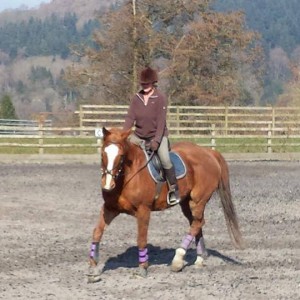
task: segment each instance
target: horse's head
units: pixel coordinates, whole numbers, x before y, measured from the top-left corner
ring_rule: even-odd
[[[115,128],[108,130],[103,127],[103,142],[101,155],[102,169],[102,177],[101,182],[103,190],[110,191],[114,189],[116,185],[116,181],[121,173],[123,168],[124,157],[125,157],[128,146],[127,139],[132,130],[125,131]]]

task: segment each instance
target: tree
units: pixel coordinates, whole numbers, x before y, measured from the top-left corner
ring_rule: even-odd
[[[289,81],[285,82],[284,88],[282,94],[279,95],[277,104],[280,106],[286,106],[299,107],[300,105],[300,47],[297,47],[292,54],[291,60],[289,62],[289,68],[291,75]]]
[[[248,70],[259,83],[260,78],[261,50],[257,44],[258,37],[256,33],[245,30],[243,14],[239,13],[222,14],[211,11],[209,7],[211,1],[207,0],[172,1],[148,0],[132,0],[104,15],[99,21],[101,25],[100,29],[95,32],[94,39],[98,49],[86,49],[85,54],[79,53],[82,62],[87,62],[82,68],[71,68],[66,75],[69,81],[85,101],[97,103],[128,103],[131,94],[136,91],[137,71],[146,65],[151,65],[160,70],[160,76],[165,84],[164,89],[170,95],[172,103],[189,104],[199,103],[204,104],[232,103],[238,99],[240,93],[244,92],[244,87],[241,88],[240,72],[245,65],[249,65]]]
[[[281,48],[275,48],[270,51],[269,60],[269,64],[268,68],[270,73],[269,78],[273,79],[271,80],[276,80],[287,81],[290,79],[291,75],[290,65],[289,67],[290,62],[289,58],[285,51]]]
[[[17,119],[17,118],[14,106],[11,99],[9,95],[4,95],[1,100],[0,107],[0,117],[3,119]]]
[[[261,67],[262,51],[260,46],[256,43],[259,37],[256,33],[244,30],[244,21],[243,14],[236,12],[226,14],[211,12],[204,12],[199,15],[199,20],[195,20],[189,23],[185,33],[181,37],[177,44],[172,46],[170,50],[172,54],[172,62],[169,69],[170,79],[170,88],[169,94],[178,103],[207,105],[212,104],[240,104],[240,99],[244,97],[246,89],[249,98],[251,89],[247,88],[245,79],[251,77],[257,90],[262,89],[261,80],[262,71]],[[254,103],[256,97],[252,94],[252,101],[247,100],[248,104]]]
[[[282,0],[235,0],[217,0],[213,3],[215,8],[224,11],[241,10],[245,11],[247,18],[247,23],[248,27],[258,31],[262,34],[264,47],[268,51],[277,47],[283,48],[286,52],[290,53],[300,42],[300,34],[298,29],[300,25],[300,18],[298,17],[299,5],[299,0],[288,0],[290,1]]]

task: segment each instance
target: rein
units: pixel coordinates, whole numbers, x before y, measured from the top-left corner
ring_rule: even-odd
[[[154,152],[152,152],[145,164],[136,171],[124,184],[124,186],[130,182],[135,176],[147,166],[153,157],[154,156]]]

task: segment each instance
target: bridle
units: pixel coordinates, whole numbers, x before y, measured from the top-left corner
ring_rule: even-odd
[[[117,180],[121,173],[123,169],[123,164],[125,159],[125,155],[124,154],[119,156],[121,156],[119,163],[118,164],[118,165],[113,168],[111,169],[113,170],[107,170],[107,167],[105,168],[104,169],[102,164],[101,169],[102,176],[107,174],[111,175],[114,180]],[[153,157],[155,153],[153,152],[152,152],[145,164],[140,167],[126,182],[125,184],[126,184],[142,170],[146,167]],[[118,148],[122,147],[122,145],[120,143],[116,142],[110,142],[109,145],[112,144],[118,146]],[[116,173],[117,174],[113,174],[114,169],[115,170],[118,169]]]
[[[104,169],[102,165],[101,170],[102,175],[107,175],[107,174],[111,175],[114,180],[118,178],[122,171],[123,164],[124,160],[124,155],[122,155],[119,163],[116,167],[112,168],[112,170],[108,170],[107,168]],[[114,174],[113,175],[113,171],[116,169],[118,169],[116,173]]]
[[[120,160],[117,166],[114,167],[110,170],[108,170],[106,166],[104,169],[103,164],[101,164],[101,170],[102,176],[107,175],[107,174],[113,176],[111,177],[115,180],[119,177],[121,173],[123,168],[124,158],[125,155],[123,154],[124,155],[120,155]],[[120,143],[112,142],[108,144],[112,144],[118,146],[118,148],[122,148],[118,145],[122,145]],[[113,173],[117,168],[117,171],[114,175]]]

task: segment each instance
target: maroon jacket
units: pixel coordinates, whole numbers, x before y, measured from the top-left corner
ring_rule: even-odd
[[[160,143],[163,136],[168,136],[168,131],[166,126],[167,104],[167,100],[165,96],[161,92],[156,89],[149,99],[147,105],[145,105],[142,91],[138,93],[132,98],[125,121],[123,128],[125,130],[129,129],[135,125],[135,134],[139,137],[143,139],[150,140],[154,140],[159,143]]]

